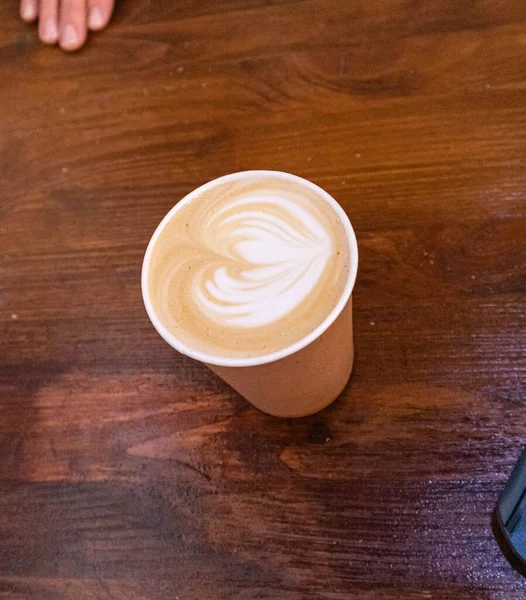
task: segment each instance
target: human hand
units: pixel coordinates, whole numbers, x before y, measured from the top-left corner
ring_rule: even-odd
[[[39,38],[46,44],[54,44],[58,43],[63,50],[70,51],[76,50],[83,46],[87,38],[88,30],[95,31],[103,29],[109,22],[114,8],[114,0],[21,0],[20,7],[20,13],[23,20],[29,22],[38,20]]]

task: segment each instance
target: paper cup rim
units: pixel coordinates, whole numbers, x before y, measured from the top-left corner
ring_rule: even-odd
[[[251,367],[278,361],[303,349],[315,341],[330,327],[342,312],[352,294],[356,278],[358,265],[358,249],[355,233],[347,215],[339,203],[327,192],[319,186],[304,178],[285,172],[269,170],[248,170],[221,176],[195,189],[182,198],[165,216],[155,230],[145,252],[141,275],[141,286],[143,301],[148,315],[156,330],[168,344],[181,353],[201,362],[217,366],[232,367]],[[346,232],[350,251],[350,262],[347,280],[338,302],[326,318],[313,330],[296,342],[276,351],[254,357],[230,357],[207,353],[193,348],[180,340],[169,331],[158,318],[149,295],[148,286],[149,265],[153,249],[158,238],[165,227],[176,213],[206,191],[222,183],[252,178],[254,177],[268,177],[292,181],[311,190],[328,203],[339,218]]]

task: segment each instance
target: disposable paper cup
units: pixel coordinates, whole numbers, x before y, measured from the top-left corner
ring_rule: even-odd
[[[142,272],[142,291],[144,303],[149,317],[157,331],[175,350],[205,364],[258,409],[277,417],[299,417],[312,414],[326,407],[338,397],[348,382],[352,369],[354,357],[352,313],[352,292],[357,274],[358,254],[356,238],[350,222],[342,207],[323,189],[307,180],[288,173],[273,171],[245,171],[218,178],[198,188],[179,201],[165,217],[155,231],[146,251]],[[331,206],[345,228],[350,257],[349,274],[339,301],[322,323],[297,342],[283,349],[262,356],[237,358],[208,354],[195,349],[180,340],[162,324],[157,315],[148,291],[149,265],[154,245],[161,232],[180,209],[219,184],[255,178],[265,177],[290,181],[315,193]]]

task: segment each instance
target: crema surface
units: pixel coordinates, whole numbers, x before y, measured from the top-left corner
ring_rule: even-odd
[[[300,183],[266,176],[220,183],[187,202],[183,201],[155,241],[150,254],[148,289],[157,317],[169,332],[192,349],[214,355],[229,357],[257,357],[283,349],[299,341],[324,321],[336,305],[345,287],[349,272],[350,251],[346,231],[338,215],[324,197]]]

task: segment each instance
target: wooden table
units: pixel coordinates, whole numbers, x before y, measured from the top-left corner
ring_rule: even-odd
[[[518,600],[526,598],[526,582],[508,566],[492,537],[490,519],[497,497],[526,439],[525,347],[526,115],[526,3],[515,0],[241,0],[122,1],[110,29],[93,37],[85,51],[71,56],[38,43],[35,28],[18,21],[16,0],[2,0],[0,12],[0,598],[8,600],[265,600]],[[254,168],[286,170],[318,182],[342,203],[357,231],[362,260],[354,294],[357,358],[351,383],[335,405],[310,419],[280,420],[257,412],[203,366],[177,354],[159,338],[147,318],[140,297],[139,274],[146,243],[163,214],[189,190],[223,173]]]

